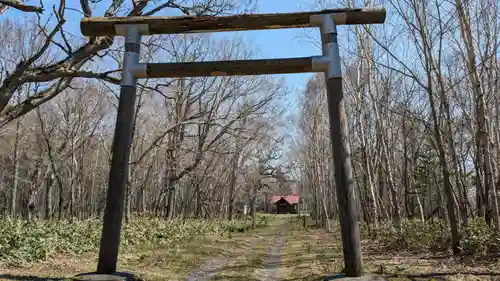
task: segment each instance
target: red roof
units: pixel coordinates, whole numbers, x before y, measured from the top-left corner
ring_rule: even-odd
[[[273,195],[275,196],[271,196],[271,203],[274,203],[280,200],[282,197],[278,195]]]
[[[284,198],[288,203],[293,204],[298,204],[299,200],[299,196],[295,195],[288,195],[290,196],[285,196]]]
[[[283,198],[285,200],[290,204],[298,204],[300,197],[301,196],[295,195],[290,195],[284,196],[278,195],[274,195],[270,197],[270,199],[271,203],[275,203]]]

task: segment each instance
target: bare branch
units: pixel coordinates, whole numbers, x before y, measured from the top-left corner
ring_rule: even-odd
[[[82,9],[82,11],[85,17],[89,17],[92,16],[92,12],[90,8],[88,0],[80,0],[80,4]]]
[[[191,14],[188,8],[175,3],[174,1],[170,0],[165,3],[161,5],[160,5],[148,12],[143,14],[143,16],[150,16],[158,12],[163,9],[168,8],[174,8],[178,9],[184,14],[188,16],[192,15]]]
[[[1,14],[2,8],[10,7],[24,12],[32,12],[40,14],[43,13],[44,9],[43,6],[39,6],[27,5],[17,0],[0,0],[0,12]]]

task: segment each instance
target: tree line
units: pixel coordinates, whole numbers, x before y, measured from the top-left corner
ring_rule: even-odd
[[[113,130],[118,98],[119,72],[123,55],[123,39],[107,37],[79,38],[72,33],[68,21],[77,18],[75,10],[86,16],[98,16],[97,11],[104,10],[104,16],[127,15],[153,15],[167,10],[186,15],[219,15],[253,10],[256,6],[253,1],[224,0],[220,1],[167,1],[162,4],[152,1],[91,1],[81,1],[80,6],[61,1],[51,9],[42,6],[31,6],[19,1],[0,1],[0,9],[4,15],[22,12],[27,16],[21,21],[5,17],[0,21],[2,42],[0,53],[1,74],[0,97],[0,159],[1,163],[0,186],[0,213],[4,216],[30,219],[82,219],[102,216],[105,204]],[[129,220],[134,213],[172,218],[234,218],[244,204],[251,203],[253,211],[265,202],[263,192],[277,186],[275,178],[283,177],[283,166],[277,162],[282,153],[283,138],[278,132],[288,90],[282,78],[262,77],[247,77],[152,79],[140,82],[134,122],[134,136],[126,194],[125,219]],[[255,55],[245,41],[238,37],[217,39],[209,35],[176,35],[144,37],[141,59],[150,62],[185,62],[207,60],[247,59]]]
[[[499,230],[498,187],[500,183],[500,149],[498,145],[500,133],[500,90],[499,36],[500,18],[496,12],[500,7],[498,1],[423,1],[413,0],[395,1],[389,0],[387,21],[384,26],[354,26],[348,30],[352,36],[344,34],[344,88],[349,119],[351,155],[360,221],[376,228],[379,223],[389,221],[399,230],[403,219],[417,219],[423,221],[442,219],[451,229],[451,245],[454,252],[459,252],[460,230],[468,225],[470,218],[482,218],[493,229]],[[323,76],[318,74],[310,79],[303,94],[296,144],[300,149],[292,156],[299,170],[301,186],[310,191],[309,204],[320,223],[326,226],[338,214],[335,193],[327,113],[326,96]],[[371,6],[383,3],[367,0],[363,1],[344,1],[344,5]]]
[[[460,234],[472,218],[483,218],[493,230],[500,227],[497,187],[500,182],[500,166],[499,35],[499,1],[346,0],[336,4],[345,7],[366,7],[384,5],[388,12],[386,23],[380,26],[353,26],[340,29],[344,84],[349,121],[351,155],[360,221],[374,228],[388,220],[400,230],[404,219],[427,221],[439,219],[449,224],[453,251],[459,252]],[[171,219],[175,217],[233,218],[241,204],[250,203],[253,211],[264,205],[270,192],[289,193],[290,181],[299,185],[304,204],[316,219],[326,227],[338,216],[325,90],[322,73],[311,78],[302,92],[291,150],[285,154],[283,146],[289,143],[284,133],[284,113],[289,92],[283,80],[275,77],[243,77],[167,79],[151,79],[141,82],[134,126],[134,139],[126,201],[126,220],[134,213],[146,213]],[[160,14],[167,9],[190,15],[250,12],[256,7],[253,1],[234,0],[178,2],[132,1],[83,1],[74,7],[61,0],[55,7],[32,6],[19,1],[0,1],[2,16],[14,11],[27,15],[22,25],[4,16],[0,24],[1,49],[0,122],[1,162],[0,213],[16,217],[58,219],[80,219],[102,215],[106,188],[123,40],[109,37],[79,38],[73,35],[66,19],[81,16],[149,15]],[[255,55],[241,38],[216,39],[207,35],[150,36],[143,40],[142,60],[176,62],[251,58]],[[317,1],[319,5],[334,6],[330,1]]]

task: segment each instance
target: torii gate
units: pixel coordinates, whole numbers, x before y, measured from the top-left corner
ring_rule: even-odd
[[[318,72],[325,72],[331,140],[334,158],[335,174],[345,269],[345,275],[352,277],[363,276],[358,223],[349,146],[347,120],[343,98],[341,67],[337,37],[337,25],[372,24],[384,23],[386,15],[385,8],[365,8],[363,9],[334,9],[311,12],[223,16],[177,17],[140,17],[84,18],[81,22],[81,30],[84,36],[126,36],[125,51],[117,116],[112,151],[112,159],[109,177],[109,182],[97,270],[97,274],[114,274],[116,270],[123,211],[125,190],[132,139],[132,127],[136,95],[136,86],[138,78],[184,77],[275,74]],[[319,27],[321,32],[322,56],[295,58],[224,61],[177,63],[139,63],[141,35],[192,33],[208,32],[275,29],[300,27]]]

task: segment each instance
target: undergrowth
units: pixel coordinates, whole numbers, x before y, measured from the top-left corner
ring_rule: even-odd
[[[98,249],[101,233],[101,221],[97,219],[91,219],[71,222],[65,221],[54,221],[36,220],[31,222],[9,219],[0,219],[0,263],[17,264],[36,261],[45,259],[55,254],[62,254],[77,255]],[[235,232],[244,232],[251,229],[251,221],[234,220],[230,221],[224,220],[177,220],[169,221],[159,218],[152,218],[140,217],[132,220],[129,224],[124,224],[121,237],[121,248],[125,249],[144,244],[161,245],[166,245],[174,243],[185,243],[197,238],[209,235],[223,235]],[[266,225],[268,221],[260,220],[258,226]]]
[[[426,251],[436,253],[449,251],[451,247],[451,230],[444,221],[436,219],[430,220],[424,222],[415,219],[401,221],[401,231],[398,231],[391,222],[381,222],[375,230],[373,225],[369,226],[365,223],[360,223],[361,239],[373,241],[377,247],[381,246],[389,250],[403,250],[415,252]],[[485,256],[493,253],[497,254],[500,253],[500,232],[495,230],[486,223],[484,219],[470,219],[467,226],[460,229],[460,246],[462,254],[477,256]],[[310,217],[294,217],[289,219],[302,228],[310,228],[325,227]],[[333,221],[332,231],[340,231],[340,227],[336,220]]]
[[[380,224],[376,231],[363,224],[361,228],[361,233],[362,239],[368,239],[375,240],[390,249],[402,249],[412,251],[418,251],[425,250],[435,252],[442,252],[450,249],[451,241],[451,231],[447,225],[441,220],[432,220],[424,222],[420,220],[403,220],[401,224],[401,231],[399,231],[389,222]],[[460,231],[460,247],[463,253],[471,255],[482,256],[492,253],[496,253],[500,252],[500,232],[496,231],[487,225],[483,219],[471,219],[466,227],[462,227]]]

